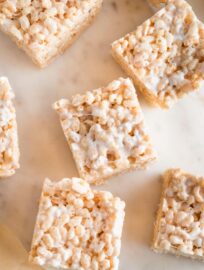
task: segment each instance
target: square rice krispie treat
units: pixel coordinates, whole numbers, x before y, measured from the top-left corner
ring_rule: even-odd
[[[5,177],[10,176],[14,174],[16,169],[19,168],[19,153],[18,140],[17,131],[16,114],[15,109],[13,104],[14,94],[9,83],[8,79],[4,77],[0,77],[0,177]]]
[[[163,108],[168,108],[174,104],[176,100],[189,93],[198,89],[204,77],[204,26],[197,18],[189,4],[183,0],[172,0],[166,7],[162,9],[136,29],[137,30],[116,41],[112,45],[112,52],[115,59],[129,75],[149,101],[154,104]]]
[[[154,11],[157,11],[165,6],[170,0],[147,0],[147,1],[151,7]]]
[[[156,158],[148,135],[144,124],[143,115],[137,97],[135,89],[130,79],[120,78],[112,82],[106,87],[101,88],[81,94],[75,95],[71,101],[63,99],[54,104],[54,108],[58,112],[63,130],[70,147],[78,169],[80,176],[84,179],[91,183],[98,184],[105,179],[119,173],[133,169],[140,169],[144,168]]]
[[[0,1],[0,29],[11,37],[17,44],[21,48],[27,53],[38,66],[43,67],[47,66],[52,59],[60,54],[73,43],[78,36],[85,28],[89,26],[99,11],[102,4],[102,0],[65,0],[61,1],[55,0],[24,0],[26,1],[18,0],[14,1],[8,0]]]
[[[54,183],[47,179],[44,184],[40,202],[39,211],[33,238],[29,261],[42,266],[55,267],[58,269],[83,270],[117,270],[119,263],[118,257],[120,253],[122,228],[123,226],[125,203],[118,198],[113,196],[110,192],[92,190],[87,182],[78,178],[64,179],[60,182]]]
[[[197,177],[189,174],[179,169],[171,169],[164,174],[163,181],[163,189],[161,201],[155,226],[153,248],[156,252],[171,253],[176,255],[180,255],[196,259],[204,260],[204,177]]]

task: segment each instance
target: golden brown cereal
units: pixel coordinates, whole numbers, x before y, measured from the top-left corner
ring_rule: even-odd
[[[102,0],[65,0],[61,1],[53,0],[18,0],[16,1],[4,0],[0,2],[0,29],[11,37],[17,44],[21,48],[30,56],[35,63],[41,67],[45,67],[57,56],[63,53],[64,50],[71,45],[82,31],[89,26],[99,11],[102,4]]]
[[[147,0],[147,1],[151,7],[154,11],[157,11],[165,6],[169,1],[170,0]]]
[[[5,77],[0,77],[0,129],[1,133],[0,142],[0,177],[4,177],[13,175],[18,167],[19,169],[19,151],[17,131],[16,114],[15,109],[13,105],[14,94],[9,83],[8,79]]]
[[[151,103],[162,108],[170,108],[178,99],[187,94],[198,89],[204,77],[204,25],[198,20],[191,7],[185,0],[175,0],[170,2],[167,6],[159,11],[151,18],[138,27],[135,31],[116,41],[112,45],[112,51],[114,57],[133,80],[136,85]]]
[[[63,130],[70,147],[80,175],[84,179],[94,184],[99,183],[103,180],[116,174],[133,169],[141,169],[146,167],[156,158],[147,132],[143,120],[143,115],[137,97],[135,89],[130,79],[120,78],[112,82],[106,87],[100,88],[80,95],[78,94],[73,97],[71,101],[63,99],[54,104],[54,108],[58,112]]]
[[[91,270],[89,269],[98,270],[106,269],[109,270],[118,270],[121,242],[121,238],[124,216],[125,203],[118,198],[113,196],[110,192],[92,190],[87,182],[78,178],[71,179],[64,179],[60,182],[54,183],[47,179],[44,184],[33,238],[29,261],[42,266],[54,267],[62,269]]]
[[[195,259],[204,260],[204,182],[204,177],[197,177],[189,174],[179,169],[171,169],[166,172],[163,177],[163,189],[161,201],[154,232],[153,248],[156,252],[167,253],[189,257]]]

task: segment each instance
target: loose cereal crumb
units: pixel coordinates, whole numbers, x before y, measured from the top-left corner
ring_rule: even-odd
[[[19,151],[17,134],[17,130],[16,115],[12,100],[14,99],[14,94],[9,83],[8,79],[5,77],[0,77],[0,131],[1,135],[0,140],[0,177],[5,177],[14,174],[16,169],[19,168]]]
[[[26,52],[33,60],[36,63],[42,67],[46,66],[51,59],[62,52],[64,50],[74,41],[75,36],[79,34],[84,28],[88,26],[98,12],[102,4],[102,0],[67,0],[63,1],[51,0],[33,0],[35,1],[28,0],[24,1],[20,0],[15,1],[5,0],[0,2],[0,29],[7,34],[12,37],[20,48],[23,48]]]
[[[157,11],[162,8],[169,2],[171,1],[169,0],[147,0],[147,1],[154,11]]]
[[[204,216],[204,177],[197,177],[186,173],[179,169],[171,169],[164,174],[163,193],[156,223],[153,245],[153,249],[158,252],[168,252],[177,255],[181,255],[202,260],[204,257],[204,250],[203,246],[204,240],[204,224],[203,220]]]
[[[155,155],[149,137],[145,128],[142,112],[136,94],[135,89],[130,79],[125,79],[121,78],[112,82],[106,87],[93,90],[81,95],[77,94],[70,101],[63,99],[54,104],[54,108],[59,114],[62,127],[74,157],[80,176],[91,183],[99,183],[101,180],[130,169],[136,168],[140,169],[146,167],[151,161],[155,160]]]
[[[174,104],[177,99],[190,92],[197,90],[203,80],[204,76],[204,26],[197,18],[189,4],[183,0],[173,0],[164,8],[159,11],[151,18],[138,27],[135,31],[116,41],[112,45],[113,56],[133,79],[135,83],[145,95],[149,101],[160,107],[168,108]]]
[[[33,238],[31,251],[29,257],[30,262],[43,266],[53,267],[65,269],[96,270],[100,270],[104,269],[111,270],[118,270],[119,258],[121,243],[121,238],[124,216],[125,203],[118,198],[113,196],[110,192],[92,190],[87,182],[78,178],[64,179],[60,182],[54,183],[47,179],[44,184],[40,202],[39,211]]]

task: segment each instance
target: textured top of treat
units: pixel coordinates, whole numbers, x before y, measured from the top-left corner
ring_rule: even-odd
[[[63,129],[68,140],[80,173],[83,178],[92,182],[98,179],[102,179],[135,165],[139,165],[148,160],[155,158],[150,142],[143,123],[143,116],[136,94],[135,89],[130,79],[125,79],[121,78],[112,82],[106,87],[90,91],[84,94],[74,96],[71,101],[63,99],[55,103],[54,107],[59,113]]]
[[[78,178],[64,179],[57,183],[53,183],[49,180],[45,181],[40,203],[40,207],[38,216],[32,245],[32,249],[30,253],[30,261],[41,265],[45,265],[67,269],[79,269],[83,270],[94,269],[118,269],[118,256],[120,252],[121,237],[124,214],[125,203],[118,198],[113,196],[110,192],[97,191],[93,191],[87,182]]]
[[[13,174],[15,169],[19,167],[18,158],[19,160],[19,155],[17,141],[17,132],[15,110],[12,101],[13,97],[14,99],[14,94],[11,88],[7,78],[3,77],[0,77],[0,131],[1,135],[0,142],[0,176],[8,175]]]
[[[6,32],[14,36],[16,40],[31,52],[39,62],[44,62],[44,59],[48,58],[50,54],[55,50],[57,54],[58,47],[61,45],[62,41],[66,39],[67,34],[72,34],[72,30],[76,28],[83,20],[86,15],[92,7],[97,1],[95,0],[66,0],[62,1],[52,0],[20,0],[14,1],[7,0],[3,1],[0,1],[0,27]]]
[[[196,177],[186,173],[179,169],[168,170],[164,177],[165,184],[164,182],[163,198],[161,204],[161,214],[159,222],[159,226],[155,244],[154,247],[160,250],[178,252],[182,254],[198,256],[204,256],[204,250],[203,246],[204,240],[204,177]]]
[[[136,31],[129,34],[123,38],[113,43],[113,49],[117,54],[121,55],[139,79],[145,86],[151,94],[155,96],[162,103],[167,107],[171,106],[177,98],[194,89],[197,89],[203,78],[204,70],[204,26],[198,21],[189,4],[182,0],[174,0],[163,9],[156,13],[154,16],[138,27]]]

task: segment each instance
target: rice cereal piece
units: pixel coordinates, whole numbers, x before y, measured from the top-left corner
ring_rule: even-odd
[[[0,134],[1,132],[0,141],[0,177],[5,177],[10,176],[14,174],[16,169],[19,168],[19,151],[17,131],[16,114],[14,106],[12,101],[14,98],[14,94],[9,83],[8,79],[5,77],[0,77]]]
[[[149,19],[140,26],[135,31],[116,41],[112,45],[112,52],[115,59],[133,80],[136,85],[151,103],[162,108],[169,108],[180,98],[189,93],[199,89],[201,83],[204,77],[204,25],[198,20],[191,7],[185,0],[175,0],[170,2],[167,6],[156,13],[153,17]]]
[[[62,269],[93,270],[101,270],[105,269],[114,270],[118,270],[119,261],[118,257],[120,253],[122,229],[123,225],[125,203],[118,198],[113,196],[110,192],[102,191],[92,190],[87,182],[78,178],[64,179],[56,183],[51,182],[49,179],[46,179],[43,187],[37,219],[29,259],[30,262],[42,266],[54,267]]]
[[[147,0],[147,1],[152,9],[154,10],[152,11],[157,11],[165,6],[169,0]]]
[[[19,0],[15,1],[5,0],[0,2],[0,29],[14,40],[18,46],[24,50],[38,66],[43,67],[47,66],[55,57],[61,54],[74,42],[81,32],[89,26],[101,8],[102,0],[74,0],[68,1],[46,0],[29,0],[23,1]]]
[[[81,94],[75,95],[71,101],[63,99],[54,104],[54,109],[58,112],[63,130],[71,150],[79,172],[80,177],[93,184],[99,184],[105,179],[119,173],[133,169],[142,169],[147,167],[156,157],[154,152],[148,135],[144,125],[143,116],[132,81],[129,79],[120,78],[112,82],[106,87],[101,88]]]
[[[163,177],[163,189],[161,201],[155,226],[153,245],[154,251],[162,253],[171,253],[175,255],[188,257],[194,259],[204,260],[204,186],[204,177],[197,177],[189,174],[179,169],[171,169],[166,172]]]

